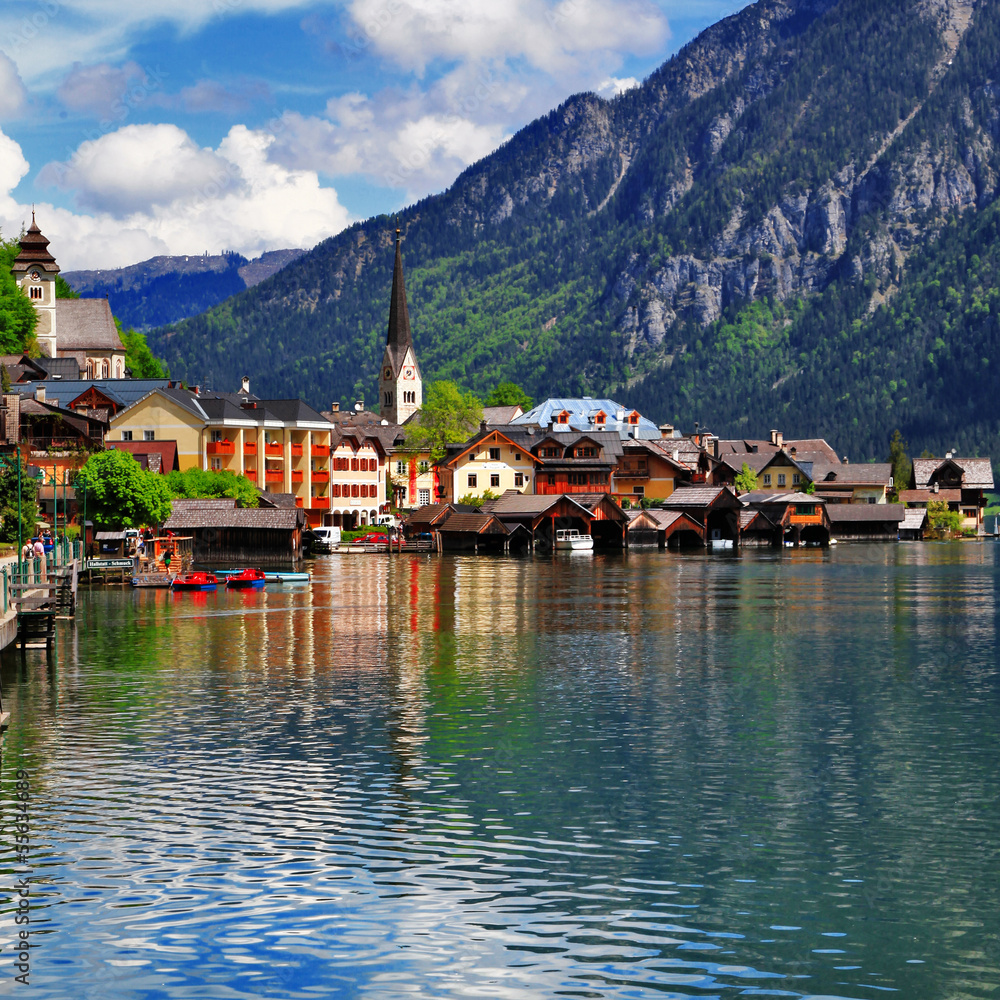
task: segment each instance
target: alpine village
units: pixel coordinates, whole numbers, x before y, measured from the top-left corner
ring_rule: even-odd
[[[755,438],[724,438],[699,425],[687,431],[654,421],[615,399],[553,396],[534,406],[513,384],[498,386],[496,405],[481,406],[468,392],[427,410],[407,304],[400,230],[397,234],[377,409],[333,405],[322,413],[297,398],[258,398],[248,376],[230,390],[210,390],[164,378],[134,377],[108,300],[59,296],[59,267],[34,217],[10,269],[37,314],[37,352],[5,356],[1,430],[9,482],[4,511],[8,540],[19,547],[5,565],[6,643],[21,635],[22,642],[49,637],[55,608],[73,605],[79,572],[89,581],[200,590],[309,579],[301,559],[317,554],[453,552],[526,554],[649,546],[682,550],[790,547],[983,536],[993,476],[989,458],[954,455],[853,464],[824,439],[788,436],[781,428]]]

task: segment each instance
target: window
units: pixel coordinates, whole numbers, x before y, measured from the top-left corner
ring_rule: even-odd
[[[143,441],[155,441],[155,430],[145,430],[143,433]]]
[[[419,473],[423,474],[428,472],[430,468],[430,465],[428,461],[420,461],[418,465]]]
[[[404,461],[396,461],[396,472],[398,475],[402,475],[406,474],[407,470],[407,463]]]
[[[516,472],[514,478],[514,484],[516,488],[521,488],[524,484],[524,477],[522,473]]]
[[[392,393],[386,392],[384,395],[384,405],[388,406],[392,406]]]
[[[629,425],[637,425],[639,422],[639,417],[638,413],[633,412],[629,417]]]
[[[549,485],[555,485],[556,481],[556,476],[553,474],[548,474],[547,479]]]
[[[799,485],[801,478],[799,473],[793,473],[792,477],[792,481],[793,485]]]
[[[815,513],[815,506],[811,504],[796,504],[795,511],[796,515],[805,516],[813,516]]]
[[[223,437],[221,431],[211,431],[211,443],[218,443],[222,441]]]
[[[31,286],[29,289],[29,297],[33,300],[41,300],[43,297],[43,290],[41,286]]]
[[[133,441],[133,432],[130,430],[123,430],[121,436],[121,441]]]
[[[644,486],[633,486],[633,494],[640,497],[644,496]]]
[[[778,486],[786,486],[786,474],[778,474]]]
[[[104,360],[101,365],[102,373],[102,377],[106,379],[110,374],[110,368],[108,360]]]
[[[359,460],[356,458],[351,458],[351,471],[359,471]]]
[[[477,474],[469,474],[467,478],[467,484],[469,489],[477,489]]]
[[[500,488],[500,474],[491,474],[491,480],[490,484],[491,488]]]
[[[763,483],[765,487],[771,487],[771,474],[764,474],[763,479]]]
[[[340,498],[341,493],[341,488],[339,484],[331,484],[330,491],[332,497]]]
[[[352,498],[358,498],[360,494],[359,493],[359,484],[351,484],[351,494]]]
[[[516,463],[517,462],[521,461],[521,456],[519,452],[515,451],[514,453],[513,451],[513,459]]]
[[[500,448],[489,448],[489,461],[500,461],[501,456],[501,452]]]
[[[596,449],[591,446],[587,447],[581,447],[576,449],[576,458],[595,457],[596,453]]]
[[[558,415],[557,420],[559,424],[568,424],[568,414],[564,412]]]
[[[213,457],[211,466],[213,471],[222,471],[222,459],[218,457]]]
[[[418,492],[419,506],[430,505],[430,489],[420,489]]]
[[[553,458],[557,458],[560,454],[560,450],[555,447],[548,447],[542,450],[542,457]]]
[[[876,498],[872,496],[873,497],[868,497],[867,502],[870,504],[875,504],[876,502]]]
[[[599,426],[605,425],[606,421],[606,415],[602,412],[595,415],[595,424]]]

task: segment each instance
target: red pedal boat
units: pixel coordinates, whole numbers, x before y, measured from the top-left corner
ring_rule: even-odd
[[[265,573],[259,569],[244,569],[238,573],[227,576],[226,587],[232,589],[263,589],[266,581]]]
[[[216,591],[218,580],[214,574],[206,572],[195,571],[180,574],[174,579],[171,585],[171,590],[184,591]]]

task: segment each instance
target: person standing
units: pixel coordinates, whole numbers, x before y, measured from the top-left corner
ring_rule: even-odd
[[[36,538],[33,545],[33,556],[41,561],[40,572],[39,578],[41,582],[47,581],[47,571],[45,555],[45,548],[41,538]]]

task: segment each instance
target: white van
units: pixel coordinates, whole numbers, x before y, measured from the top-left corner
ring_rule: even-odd
[[[381,526],[385,526],[393,529],[398,530],[400,526],[400,520],[394,515],[382,515],[378,517],[377,525]]]
[[[312,543],[312,549],[316,552],[331,552],[338,548],[341,542],[341,528],[333,526],[321,526],[312,529],[313,538]]]

